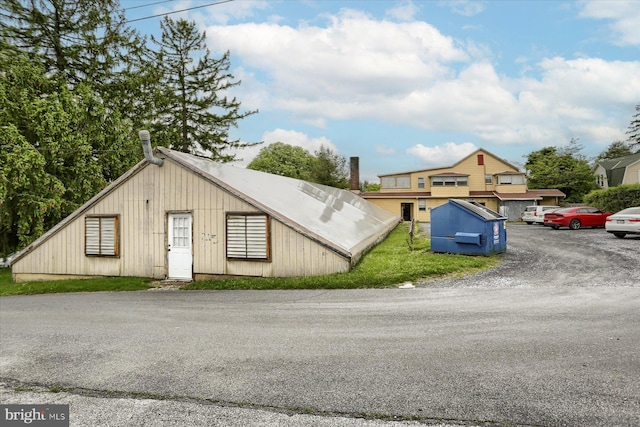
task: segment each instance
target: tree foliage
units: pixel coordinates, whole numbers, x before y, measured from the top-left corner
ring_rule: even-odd
[[[636,152],[640,152],[640,104],[637,104],[635,108],[636,112],[630,124],[627,132],[626,132],[629,136],[628,140],[629,146],[633,149],[635,148]]]
[[[319,150],[315,152],[316,161],[314,162],[312,175],[314,182],[338,188],[345,189],[349,187],[349,171],[346,158],[335,153],[329,147],[321,146]]]
[[[279,175],[308,181],[312,181],[312,171],[315,160],[314,156],[302,147],[288,145],[281,142],[276,142],[261,149],[259,153],[246,168],[250,169],[263,171]]]
[[[614,187],[604,190],[597,190],[587,194],[584,198],[584,202],[601,210],[607,212],[612,212],[614,213],[629,207],[640,206],[640,184],[627,184]]]
[[[157,124],[160,136],[186,151],[185,133],[192,145],[211,152],[212,157],[224,161],[232,159],[223,149],[245,146],[238,141],[228,141],[228,131],[238,120],[255,112],[240,113],[238,100],[224,97],[226,91],[239,84],[229,72],[229,52],[218,60],[211,59],[204,46],[204,35],[197,34],[192,23],[167,21],[163,30],[176,33],[162,41],[166,43],[159,53],[149,49],[144,38],[128,26],[118,0],[1,0],[0,5],[0,137],[0,252],[7,253],[28,244],[143,158],[136,131],[153,123]],[[170,49],[172,42],[192,42],[191,47]],[[177,63],[175,55],[191,55]],[[195,66],[187,65],[196,58]]]
[[[628,144],[622,141],[615,141],[604,151],[597,156],[596,159],[597,160],[613,159],[633,154],[633,152]]]
[[[323,146],[313,155],[303,148],[278,142],[263,148],[247,168],[308,181],[340,188],[348,188],[348,171],[345,158],[336,154],[330,149]]]
[[[237,126],[238,121],[258,111],[240,112],[240,102],[235,98],[230,99],[223,94],[228,90],[240,84],[229,71],[230,65],[230,53],[226,51],[220,59],[213,59],[205,43],[205,33],[198,33],[195,23],[180,19],[175,21],[165,16],[161,24],[162,31],[161,40],[151,39],[160,47],[155,56],[155,62],[160,71],[162,90],[156,104],[157,111],[152,126],[155,143],[181,151],[207,156],[215,160],[225,162],[234,160],[236,155],[227,151],[231,149],[240,148],[250,145],[239,140],[229,140],[229,128]]]
[[[595,178],[587,159],[579,153],[583,148],[573,139],[568,146],[562,148],[552,147],[547,147],[529,154],[525,166],[528,172],[528,186],[532,189],[538,189],[547,188],[558,189],[565,193],[567,202],[582,202],[583,196],[596,188]]]

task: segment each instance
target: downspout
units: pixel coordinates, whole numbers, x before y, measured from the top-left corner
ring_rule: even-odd
[[[142,130],[139,132],[139,136],[143,150],[145,159],[151,163],[158,166],[163,166],[163,159],[154,156],[153,152],[151,148],[150,139],[150,132],[146,130]]]

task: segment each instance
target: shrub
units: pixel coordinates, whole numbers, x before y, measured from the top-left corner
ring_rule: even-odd
[[[612,212],[614,213],[626,208],[634,206],[640,206],[640,184],[631,184],[629,185],[622,185],[610,188],[606,190],[600,190],[592,191],[584,197],[584,202],[606,212]]]

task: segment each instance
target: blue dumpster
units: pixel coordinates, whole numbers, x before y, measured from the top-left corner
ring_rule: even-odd
[[[475,202],[458,199],[450,199],[447,204],[432,209],[430,229],[431,235],[431,251],[436,252],[475,255],[485,255],[506,252],[506,230],[505,225],[507,218]]]

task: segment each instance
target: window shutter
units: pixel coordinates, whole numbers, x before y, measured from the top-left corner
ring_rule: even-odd
[[[266,216],[259,215],[261,216],[250,216],[246,217],[246,246],[247,250],[246,257],[251,258],[263,259],[267,258],[267,237]]]
[[[116,255],[116,217],[110,217],[108,218],[100,218],[100,254],[110,256]]]
[[[94,217],[85,218],[85,255],[100,255],[100,218]]]
[[[245,223],[245,216],[240,216],[231,215],[227,217],[227,256],[230,258],[245,258],[246,254]]]
[[[227,258],[252,259],[268,259],[269,255],[268,250],[268,217],[265,215],[235,215],[231,214],[227,216]]]

